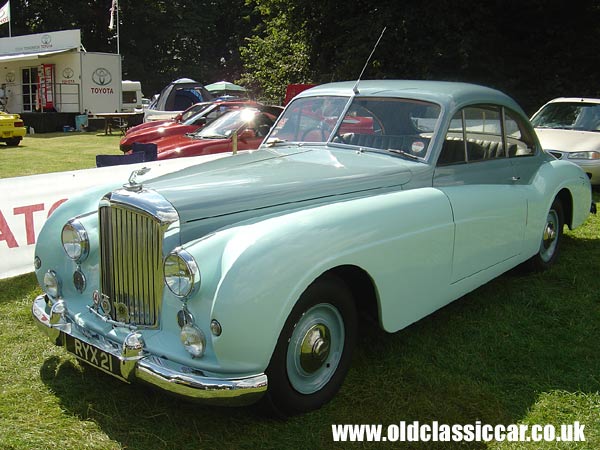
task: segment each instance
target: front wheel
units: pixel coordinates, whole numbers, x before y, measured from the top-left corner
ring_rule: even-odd
[[[269,388],[264,400],[268,407],[280,415],[288,416],[316,409],[331,400],[340,388],[349,368],[356,339],[356,312],[350,291],[342,281],[335,277],[327,276],[316,281],[303,293],[287,319],[266,372],[269,380]]]
[[[564,224],[564,214],[562,204],[559,199],[555,199],[547,215],[543,231],[538,253],[531,258],[526,263],[526,268],[532,271],[542,271],[548,269],[556,260],[559,253],[562,240]]]

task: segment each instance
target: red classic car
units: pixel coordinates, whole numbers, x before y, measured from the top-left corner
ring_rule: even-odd
[[[153,122],[147,122],[131,128],[127,132],[120,142],[120,149],[124,152],[130,151],[134,142],[146,143],[147,142],[152,142],[165,137],[175,135],[181,135],[194,132],[217,118],[227,111],[244,107],[257,107],[261,105],[253,101],[217,101],[215,102],[207,102],[195,104],[179,115],[173,120]]]
[[[157,145],[157,156],[158,160],[182,157],[194,156],[233,151],[234,135],[237,139],[237,149],[242,150],[257,149],[269,131],[282,108],[276,107],[265,107],[263,108],[247,108],[231,110],[209,124],[197,132],[166,137],[155,141]]]

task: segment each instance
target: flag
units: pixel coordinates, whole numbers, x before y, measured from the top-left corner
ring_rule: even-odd
[[[118,1],[116,0],[112,0],[112,4],[110,9],[110,13],[109,30],[112,30],[114,27],[114,20],[115,14],[117,11],[118,5]]]
[[[0,25],[3,24],[10,22],[10,1],[8,1],[5,5],[0,8]]]

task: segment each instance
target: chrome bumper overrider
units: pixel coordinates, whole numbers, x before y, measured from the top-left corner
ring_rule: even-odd
[[[46,334],[55,345],[67,347],[68,336],[94,349],[112,355],[119,363],[118,374],[92,363],[95,367],[127,382],[141,381],[173,394],[208,404],[231,406],[240,406],[254,403],[263,395],[267,388],[267,376],[263,374],[240,378],[217,378],[204,376],[196,369],[184,366],[154,355],[149,355],[141,349],[132,351],[107,340],[100,336],[82,330],[58,311],[53,312],[47,303],[45,295],[40,295],[33,301],[32,314],[38,327]]]

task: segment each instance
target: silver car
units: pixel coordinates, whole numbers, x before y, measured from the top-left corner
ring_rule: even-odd
[[[540,108],[532,117],[531,121],[534,126],[543,149],[558,159],[566,159],[577,164],[587,173],[593,185],[600,185],[600,99],[582,98],[557,98],[550,101]]]

